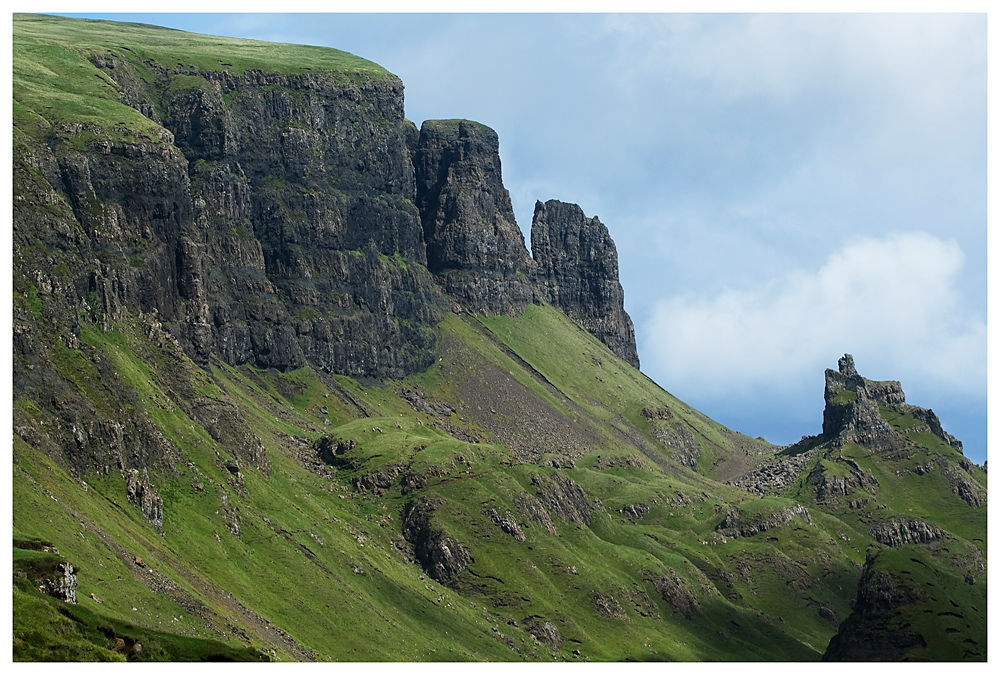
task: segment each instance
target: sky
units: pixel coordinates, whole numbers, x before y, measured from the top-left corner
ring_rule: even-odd
[[[376,62],[403,79],[407,117],[419,126],[425,119],[468,118],[497,130],[505,184],[528,242],[534,201],[556,199],[579,204],[588,216],[598,216],[616,241],[626,308],[634,322],[642,370],[672,394],[734,430],[784,445],[821,431],[824,371],[850,352],[860,373],[870,379],[901,381],[908,402],[935,410],[946,429],[965,443],[965,455],[980,465],[987,457],[987,18],[985,14],[179,14],[81,15],[159,25],[208,34],[336,47]]]

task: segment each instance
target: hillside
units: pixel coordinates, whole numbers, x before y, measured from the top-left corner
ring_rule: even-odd
[[[968,461],[932,411],[907,403],[900,383],[865,380],[848,354],[827,373],[822,433],[785,448],[735,433],[677,399],[641,373],[613,242],[600,220],[556,199],[537,203],[528,253],[503,184],[495,131],[468,120],[430,120],[417,127],[403,115],[402,82],[374,64],[335,50],[197,36],[149,26],[14,15],[13,417],[14,651],[15,660],[551,661],[556,660],[986,660],[986,471]]]

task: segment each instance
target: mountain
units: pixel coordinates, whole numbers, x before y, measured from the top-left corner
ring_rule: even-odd
[[[496,133],[468,120],[426,120],[419,130],[403,116],[403,83],[375,64],[336,50],[203,36],[141,25],[15,14],[13,44],[13,635],[16,660],[968,660],[986,660],[986,470],[969,462],[932,411],[906,403],[900,383],[865,380],[848,354],[827,374],[822,432],[785,448],[735,433],[688,406],[642,374],[608,227],[576,206],[552,200],[536,204],[529,255],[503,185]]]

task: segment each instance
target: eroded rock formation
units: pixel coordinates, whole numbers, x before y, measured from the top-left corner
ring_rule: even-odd
[[[554,200],[536,203],[531,230],[532,254],[537,266],[538,290],[543,300],[562,310],[568,316],[573,318],[603,342],[617,355],[638,369],[639,364],[632,321],[624,309],[624,294],[619,278],[617,250],[606,226],[596,217],[587,218],[579,206]]]

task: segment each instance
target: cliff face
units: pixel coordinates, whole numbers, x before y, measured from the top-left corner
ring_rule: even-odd
[[[879,448],[897,446],[901,437],[883,417],[880,412],[880,406],[901,415],[910,415],[927,429],[961,454],[963,447],[961,442],[942,428],[939,418],[932,410],[905,403],[905,395],[898,381],[874,381],[863,378],[857,372],[852,355],[846,354],[838,360],[838,370],[826,369],[825,374],[825,406],[823,420],[823,437],[838,444],[853,443]]]
[[[480,124],[463,120],[426,121],[422,126],[414,159],[416,175],[416,201],[419,206],[427,248],[427,265],[438,277],[444,289],[465,309],[498,313],[519,311],[534,299],[530,275],[531,262],[526,249],[523,236],[515,221],[509,194],[502,184],[498,137],[494,131]]]
[[[536,202],[531,232],[532,253],[537,266],[538,291],[542,298],[574,319],[608,346],[612,351],[635,367],[639,368],[633,324],[624,307],[624,293],[619,281],[617,251],[605,225],[597,217],[587,218],[579,206],[551,200],[545,203]]]
[[[614,244],[597,218],[586,219],[578,207],[552,202],[537,217],[539,262],[530,257],[502,181],[497,133],[480,124],[463,120],[426,121],[419,132],[403,115],[403,83],[384,71],[305,70],[296,72],[200,67],[145,59],[126,49],[101,49],[81,61],[115,101],[123,122],[58,122],[21,115],[15,121],[13,242],[15,290],[22,300],[15,308],[15,388],[62,387],[42,366],[51,356],[48,339],[57,335],[70,350],[80,347],[81,320],[107,329],[131,316],[141,316],[203,367],[214,357],[229,365],[292,370],[307,364],[326,372],[358,377],[397,378],[426,369],[436,358],[435,326],[450,309],[514,315],[533,302],[549,301],[604,341],[613,351],[638,367],[632,324],[623,309]],[[169,456],[142,421],[129,420],[101,448],[120,448],[122,434],[134,450],[115,450],[95,462],[103,472],[117,465],[143,469],[147,458]]]

